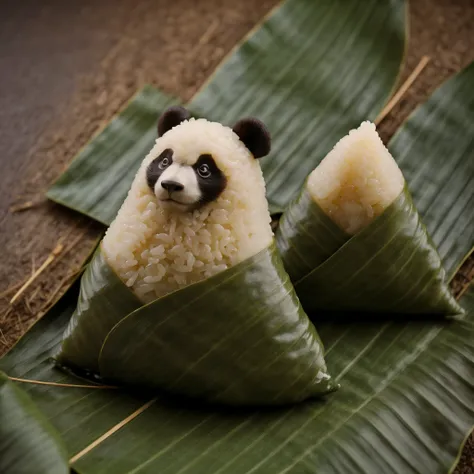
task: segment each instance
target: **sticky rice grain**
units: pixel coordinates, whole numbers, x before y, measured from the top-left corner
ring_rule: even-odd
[[[143,302],[150,302],[173,291],[223,271],[257,253],[269,245],[273,236],[270,225],[271,220],[265,195],[265,186],[262,173],[258,160],[254,159],[232,130],[219,124],[200,119],[185,122],[171,130],[159,139],[140,167],[125,201],[103,239],[102,250],[106,259],[125,284],[131,288]],[[169,146],[179,158],[192,164],[200,154],[211,153],[219,167],[227,177],[227,186],[218,199],[193,212],[179,212],[159,207],[156,197],[147,185],[145,170],[149,163]]]
[[[395,161],[381,140],[373,123],[363,122],[358,129],[351,130],[348,135],[342,138],[309,176],[307,183],[307,189],[314,200],[322,209],[338,226],[349,234],[355,234],[369,224],[387,208],[402,191],[404,184],[404,178]]]

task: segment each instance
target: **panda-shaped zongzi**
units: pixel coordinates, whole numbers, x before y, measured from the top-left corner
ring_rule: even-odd
[[[203,119],[193,119],[183,107],[171,107],[159,118],[157,143],[143,161],[125,201],[103,240],[102,249],[105,259],[129,288],[144,302],[148,302],[227,269],[266,248],[272,240],[271,220],[265,195],[265,185],[258,159],[270,152],[270,136],[265,126],[257,119],[249,118],[238,121],[233,128]]]

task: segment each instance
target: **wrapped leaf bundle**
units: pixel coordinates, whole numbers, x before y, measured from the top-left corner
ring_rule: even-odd
[[[282,216],[276,238],[283,261],[305,310],[407,313],[411,314],[452,316],[463,312],[448,289],[441,260],[415,207],[401,171],[378,135],[374,124],[366,122],[341,139],[308,178],[304,188]]]
[[[89,370],[111,381],[167,391],[224,403],[246,405],[292,403],[332,391],[336,387],[327,372],[321,342],[314,327],[302,309],[275,245],[265,193],[264,179],[257,158],[267,154],[270,147],[269,135],[262,123],[254,119],[242,119],[231,129],[220,124],[190,118],[185,109],[172,107],[160,119],[158,127],[160,137],[140,167],[126,199],[83,276],[78,304],[65,335],[57,360],[62,364]]]

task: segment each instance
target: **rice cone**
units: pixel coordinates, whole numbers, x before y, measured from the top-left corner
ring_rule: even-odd
[[[449,291],[440,257],[414,205],[400,169],[380,139],[373,124],[365,122],[357,129],[352,131],[337,144],[308,178],[303,190],[282,216],[276,238],[284,264],[294,284],[301,302],[307,311],[340,311],[453,316],[463,312]]]

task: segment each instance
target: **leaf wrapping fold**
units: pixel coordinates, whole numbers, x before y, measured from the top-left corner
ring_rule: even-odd
[[[276,241],[286,269],[293,282],[298,282],[321,264],[334,253],[346,242],[350,239],[349,235],[339,228],[315,203],[306,189],[306,184],[296,199],[292,202],[281,216],[278,228],[275,234]]]
[[[275,405],[296,402],[335,390],[336,386],[327,373],[322,344],[314,327],[302,309],[273,242],[267,249],[223,272],[165,296],[143,306],[107,264],[99,248],[83,277],[78,306],[65,334],[65,338],[57,358],[59,363],[97,372],[107,380],[204,398],[211,401],[240,405],[252,404]]]
[[[404,190],[387,209],[370,224],[355,235],[350,236],[341,231],[311,198],[306,187],[282,216],[276,239],[283,261],[305,310],[310,311],[320,310],[393,313],[398,314],[457,315],[463,312],[451,294],[446,281],[445,271],[438,253],[415,207],[409,191],[406,185]]]
[[[99,373],[98,357],[104,341],[112,327],[127,315],[141,306],[141,302],[126,286],[106,262],[99,246],[87,267],[81,279],[80,291],[76,309],[73,314],[64,335],[61,352],[57,356],[57,362],[93,372]]]
[[[28,473],[45,474],[67,474],[69,470],[67,452],[59,435],[34,404],[30,397],[4,374],[0,371],[0,473],[5,474],[24,474]]]

